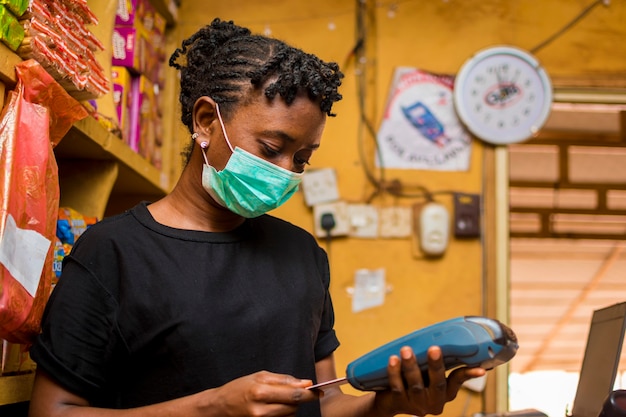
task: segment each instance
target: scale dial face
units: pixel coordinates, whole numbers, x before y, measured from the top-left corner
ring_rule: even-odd
[[[532,55],[520,49],[507,46],[498,46],[481,50],[463,64],[455,80],[453,96],[458,116],[467,128],[478,138],[492,144],[507,144],[521,142],[537,134],[546,121],[551,109],[553,95],[551,82],[546,72]]]

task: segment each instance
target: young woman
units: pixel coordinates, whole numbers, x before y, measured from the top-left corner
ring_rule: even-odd
[[[29,416],[92,416],[388,416],[396,414],[439,414],[465,380],[484,374],[482,369],[458,369],[446,377],[439,348],[429,350],[429,383],[426,387],[412,351],[408,347],[389,359],[390,390],[349,397],[336,387],[323,393],[307,389],[312,383],[336,378],[332,352],[340,345],[333,329],[334,315],[329,292],[329,264],[325,253],[307,231],[265,213],[286,201],[298,187],[301,174],[320,142],[326,117],[331,115],[332,104],[342,98],[337,89],[343,76],[335,63],[328,63],[275,39],[251,34],[248,29],[217,19],[182,43],[169,62],[181,72],[182,121],[189,129],[191,139],[185,168],[173,192],[157,202],[141,204],[125,213],[99,222],[82,235],[65,261],[62,276],[47,306],[42,332],[30,353],[38,365]]]

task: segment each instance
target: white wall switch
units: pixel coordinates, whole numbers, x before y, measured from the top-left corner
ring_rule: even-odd
[[[306,205],[311,207],[317,204],[332,202],[339,200],[339,193],[337,184],[336,173],[333,168],[321,168],[312,170],[305,171],[302,177],[302,188]]]
[[[352,237],[367,238],[374,238],[378,237],[379,221],[379,216],[378,209],[372,205],[364,204],[348,204],[348,210],[350,221],[350,231],[349,235]]]
[[[396,206],[379,208],[379,236],[382,238],[410,238],[412,231],[412,208],[410,207]]]

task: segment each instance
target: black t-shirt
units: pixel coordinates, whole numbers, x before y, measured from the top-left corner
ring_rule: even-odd
[[[89,400],[92,405],[110,408],[127,408],[160,402],[220,386],[238,377],[264,370],[315,380],[315,362],[331,354],[339,345],[333,329],[334,315],[329,292],[329,270],[326,254],[309,233],[291,224],[268,215],[248,220],[232,232],[212,233],[174,229],[155,222],[144,203],[126,213],[106,219],[92,226],[81,236],[64,262],[62,276],[49,301],[43,320],[43,330],[31,350],[32,358],[65,388]],[[319,415],[319,403],[302,406],[299,415]]]

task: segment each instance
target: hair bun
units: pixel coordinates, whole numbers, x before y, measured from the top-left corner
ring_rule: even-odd
[[[210,25],[204,26],[188,39],[184,40],[181,47],[176,49],[169,59],[169,65],[179,70],[181,70],[194,60],[204,60],[212,56],[226,43],[230,40],[250,36],[252,32],[248,29],[235,25],[233,21],[223,21],[219,18],[215,18]],[[179,63],[179,59],[183,61]]]
[[[250,36],[252,32],[248,29],[235,25],[233,21],[223,21],[219,18],[215,18],[207,28],[210,32],[212,40],[218,45],[221,45],[230,40],[236,38]]]

